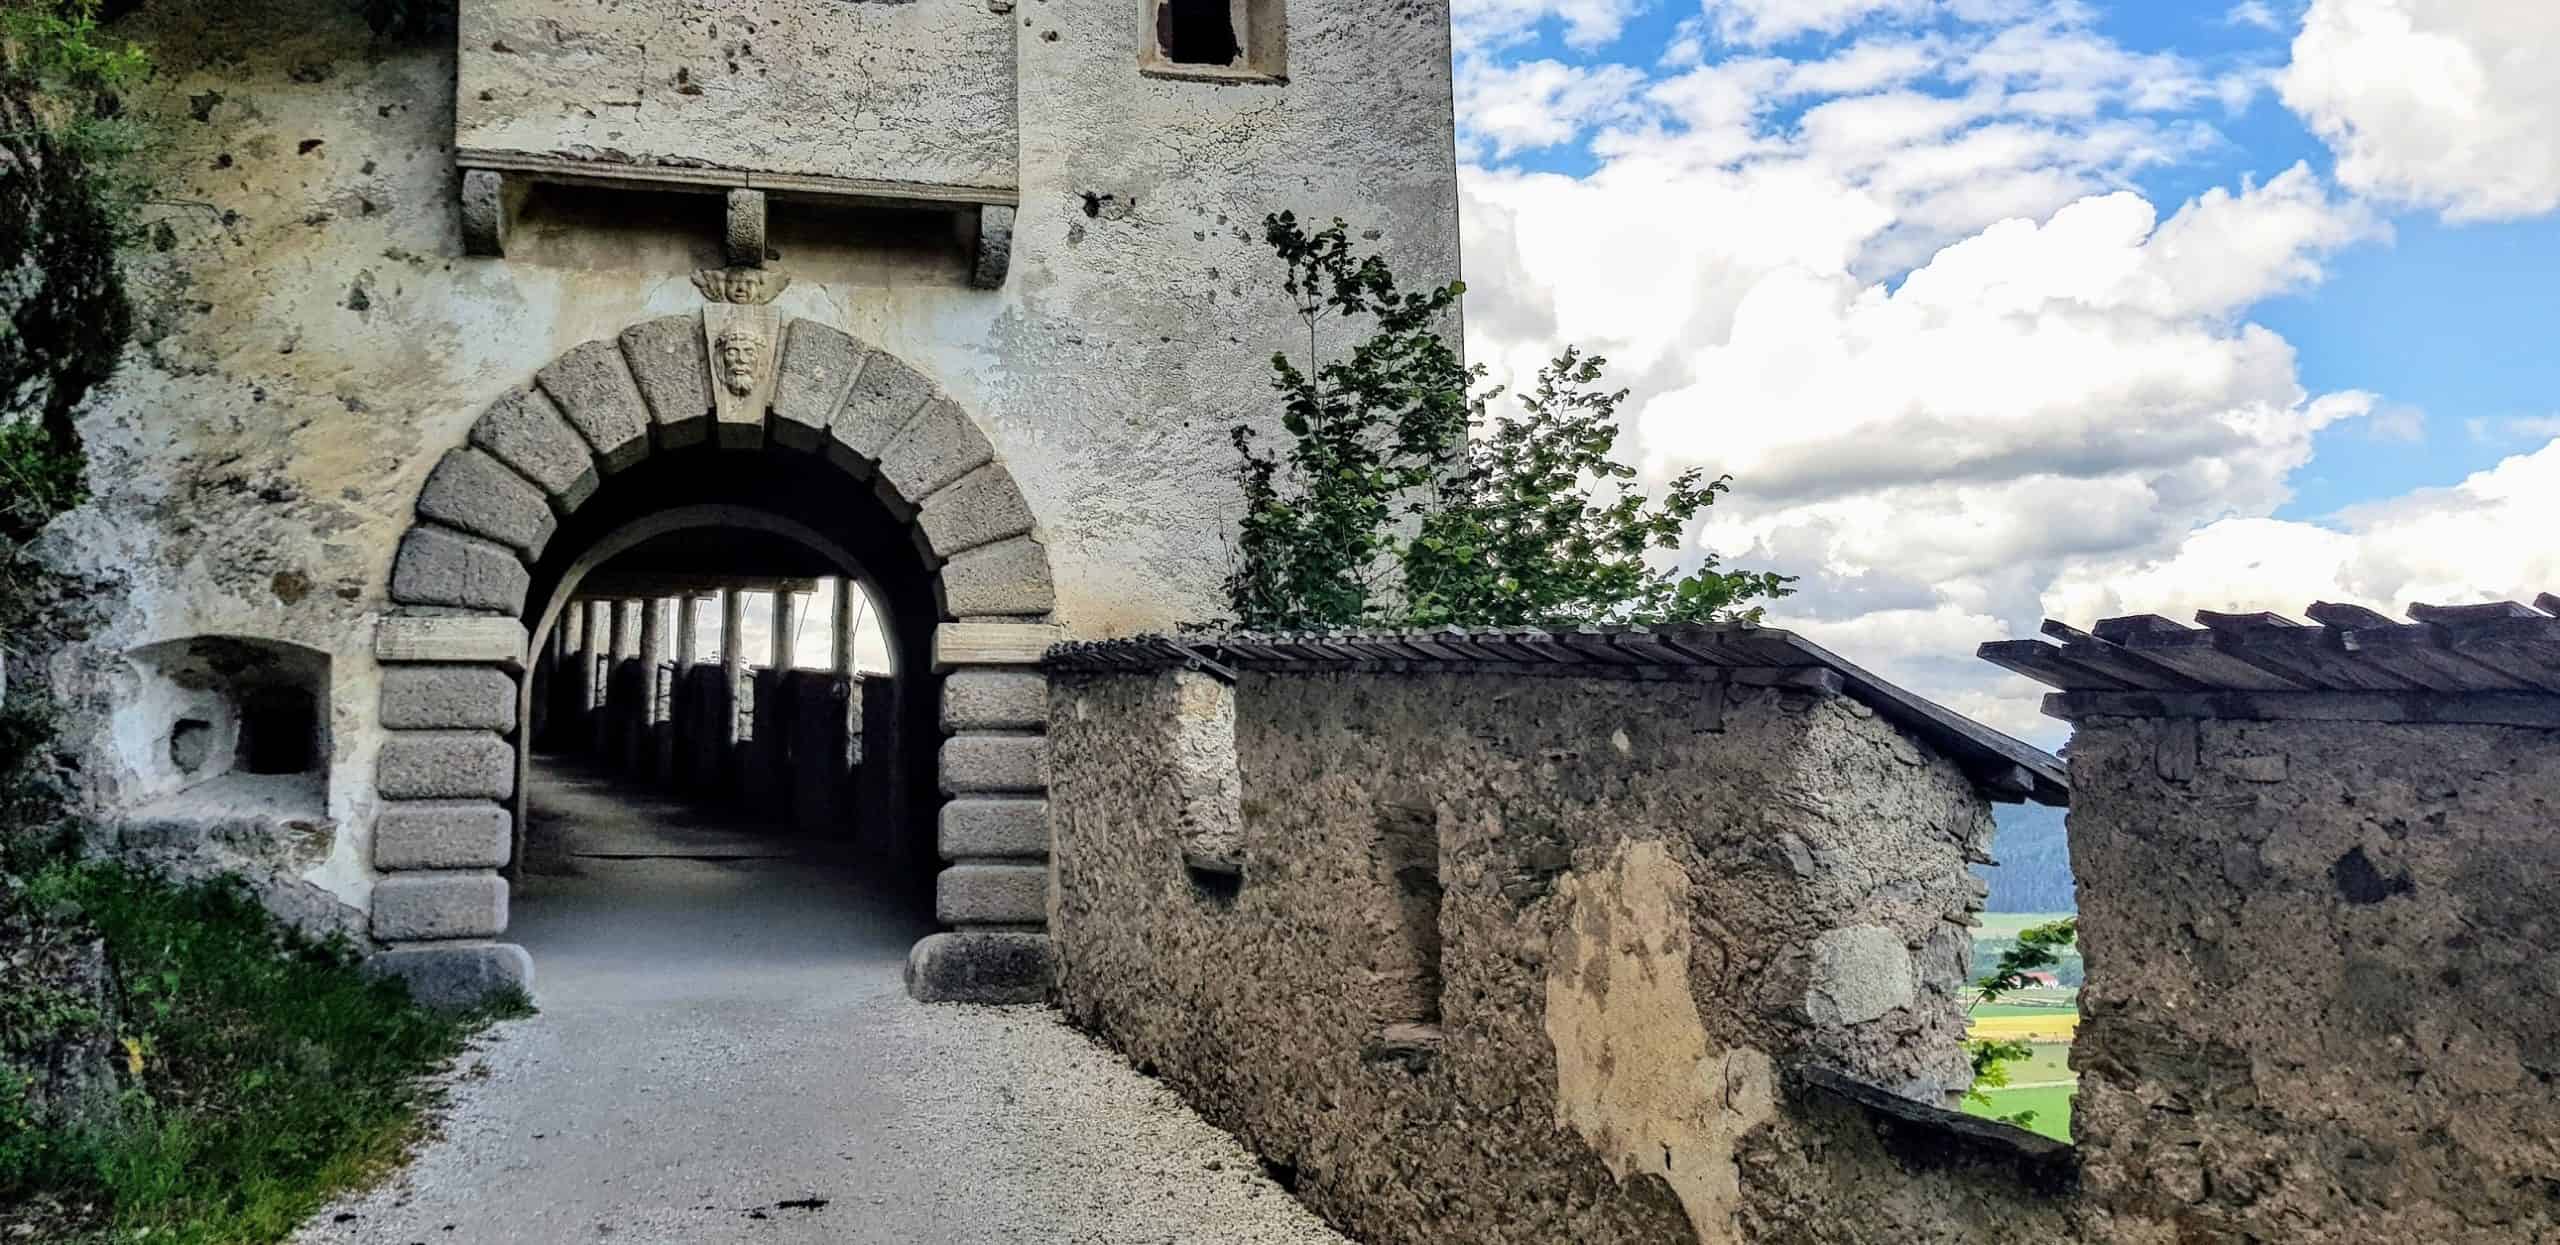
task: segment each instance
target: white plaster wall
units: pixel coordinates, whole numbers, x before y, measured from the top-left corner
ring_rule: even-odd
[[[490,401],[572,346],[701,303],[688,274],[718,261],[718,200],[535,192],[505,261],[462,257],[455,215],[453,49],[380,45],[338,0],[244,0],[240,4],[148,7],[118,31],[151,47],[159,71],[133,104],[158,137],[162,206],[132,264],[141,327],[118,376],[81,414],[97,496],[47,535],[48,557],[97,581],[102,622],[50,670],[78,719],[97,723],[86,780],[93,803],[117,807],[135,786],[105,738],[120,653],[150,641],[214,632],[289,639],[331,656],[332,816],[349,829],[312,879],[358,904],[368,888],[379,670],[369,650],[395,547],[426,474]],[[1457,244],[1445,2],[1290,1],[1290,83],[1173,82],[1140,73],[1145,9],[1130,0],[1028,0],[1017,8],[1022,196],[1011,282],[994,293],[967,288],[968,250],[947,221],[774,207],[773,242],[793,283],[778,304],[871,340],[928,373],[979,419],[1027,497],[1057,574],[1057,617],[1081,637],[1121,634],[1216,616],[1235,510],[1228,429],[1240,420],[1272,424],[1268,357],[1300,342],[1259,230],[1267,210],[1376,228],[1399,270],[1418,282],[1456,276]]]

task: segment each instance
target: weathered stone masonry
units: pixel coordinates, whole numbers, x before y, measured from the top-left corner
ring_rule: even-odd
[[[2074,1063],[2083,1073],[2075,1121],[2091,1199],[2113,1213],[2098,1241],[2523,1242],[2560,1235],[2560,839],[2560,599],[2544,594],[2539,611],[2513,602],[2443,608],[2416,604],[2406,622],[2351,606],[2313,605],[2311,627],[2273,614],[2200,614],[2201,629],[2149,615],[2103,621],[2089,632],[2049,622],[2057,641],[1986,644],[1983,655],[2060,688],[2045,711],[2073,722],[2071,836],[2088,978]]]
[[[1295,1176],[1300,1196],[1368,1241],[1913,1240],[1950,1221],[1983,1225],[1980,1241],[2051,1239],[2062,1217],[2018,1179],[2019,1146],[1929,1138],[1945,1164],[1924,1180],[1901,1179],[1864,1109],[1803,1081],[1796,1068],[1833,1068],[1930,1103],[1949,1103],[1968,1077],[1960,1051],[1975,884],[1965,866],[1988,849],[1986,787],[2059,796],[2059,766],[2028,748],[1946,718],[1776,633],[1693,631],[1611,638],[1519,636],[1209,642],[1200,661],[1164,642],[1063,647],[1051,662],[1060,998],[1065,1008]],[[1744,1171],[1819,1171],[1813,1180],[1743,1180]],[[1222,800],[1209,755],[1241,786]]]
[[[552,567],[588,541],[618,482],[761,462],[802,479],[824,464],[934,571],[930,617],[902,629],[898,682],[938,703],[900,724],[920,750],[947,726],[951,765],[899,774],[900,799],[950,811],[909,841],[954,863],[942,903],[957,929],[918,954],[920,992],[1026,998],[1046,967],[1041,729],[1018,680],[1057,639],[1169,627],[1216,610],[1232,424],[1271,419],[1265,361],[1294,324],[1257,226],[1274,209],[1358,221],[1403,272],[1456,273],[1456,194],[1446,6],[1391,9],[1339,0],[1259,6],[1288,28],[1286,72],[1178,78],[1150,60],[1151,15],[1124,0],[926,0],[900,5],[518,4],[463,0],[459,38],[413,43],[376,38],[341,0],[244,0],[218,5],[144,5],[115,24],[156,66],[127,104],[154,133],[151,174],[173,207],[128,255],[138,326],[115,379],[78,413],[95,496],[55,524],[42,556],[93,589],[94,626],[22,670],[54,684],[88,808],[113,827],[174,794],[160,766],[184,723],[132,689],[162,647],[254,640],[311,656],[324,751],[289,811],[254,832],[292,846],[255,862],[324,927],[390,934],[412,978],[458,994],[522,977],[503,935],[505,852],[489,822],[525,794],[495,755],[524,741],[527,646],[547,626]],[[511,716],[486,698],[498,674],[518,687]]]
[[[2548,833],[2560,792],[2560,597],[2528,606],[2414,607],[2415,623],[2321,605],[2310,628],[2270,615],[2205,615],[2200,630],[2145,616],[1985,646],[1983,655],[2064,688],[2047,710],[2073,721],[2070,825],[2087,962],[2075,1148],[1934,1108],[1964,1078],[1957,1051],[1974,889],[1962,866],[1986,847],[1982,792],[2044,791],[2053,769],[1916,712],[1909,699],[1805,645],[1813,669],[1770,670],[1795,643],[1772,631],[1265,637],[1067,646],[1053,654],[1053,792],[1062,1005],[1292,1174],[1309,1202],[1369,1241],[2052,1242],[2524,1242],[2560,1234],[2560,977],[2560,850]],[[1202,756],[1216,753],[1241,786],[1224,804]],[[1711,659],[1667,668],[1664,647]]]
[[[714,415],[705,378],[714,368],[698,320],[673,316],[576,349],[497,402],[429,476],[391,574],[391,596],[405,611],[383,622],[381,723],[389,732],[377,762],[376,788],[385,803],[375,825],[373,936],[395,946],[382,959],[424,993],[450,998],[501,980],[526,981],[530,963],[519,948],[495,942],[507,920],[504,850],[460,853],[517,792],[519,687],[527,643],[525,630],[495,626],[530,614],[546,632],[577,585],[573,572],[544,603],[526,597],[559,516],[573,515],[607,477],[656,453],[719,453],[763,443],[769,425],[724,420],[719,441],[701,434]],[[893,357],[807,319],[788,320],[769,404],[773,440],[821,453],[911,512],[931,512],[944,493],[965,490],[971,521],[920,525],[921,552],[936,564],[947,618],[1044,642],[1053,595],[1047,561],[1013,483],[974,424],[929,381]],[[1037,675],[1003,663],[1001,652],[944,648],[943,789],[968,798],[947,821],[1036,817],[1046,779]],[[918,954],[922,969],[991,957],[1014,974],[1005,989],[1035,995],[1045,980],[1045,844],[1021,838],[958,857],[939,882],[938,916],[957,930]],[[463,613],[479,613],[480,650],[466,658],[425,638],[450,632]],[[970,978],[972,996],[999,993],[983,968]],[[959,991],[920,969],[919,992]],[[779,432],[797,419],[806,435]]]

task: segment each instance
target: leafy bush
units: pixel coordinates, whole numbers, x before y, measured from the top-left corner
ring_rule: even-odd
[[[0,422],[0,543],[26,541],[51,517],[78,504],[85,496],[83,462],[76,451],[64,448],[43,426],[33,421]]]
[[[1651,498],[1635,485],[1637,472],[1612,457],[1624,392],[1599,388],[1606,361],[1568,348],[1519,399],[1520,414],[1487,417],[1498,390],[1478,392],[1484,369],[1468,366],[1438,332],[1465,290],[1461,282],[1421,291],[1402,289],[1382,258],[1356,253],[1343,220],[1309,234],[1289,212],[1266,217],[1265,236],[1287,271],[1282,284],[1308,334],[1305,366],[1279,351],[1272,362],[1287,447],[1263,452],[1249,426],[1233,431],[1246,507],[1227,588],[1237,624],[1255,629],[1316,629],[1358,626],[1558,626],[1757,617],[1755,601],[1786,595],[1789,576],[1719,570],[1712,555],[1685,576],[1655,564],[1655,556],[1678,548],[1690,522],[1730,486],[1690,469]],[[1320,359],[1320,329],[1330,320],[1365,326],[1366,334],[1336,359]]]
[[[131,230],[133,210],[147,194],[147,185],[130,162],[143,147],[145,131],[124,112],[120,92],[144,80],[152,67],[148,56],[137,44],[109,37],[101,27],[99,0],[0,0],[0,73],[54,153],[76,164],[84,192],[124,234]]]

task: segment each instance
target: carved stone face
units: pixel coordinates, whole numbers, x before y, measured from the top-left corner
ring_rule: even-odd
[[[722,277],[722,283],[728,303],[743,305],[759,303],[765,276],[758,269],[739,267],[726,270]]]
[[[761,377],[761,360],[766,344],[760,333],[746,326],[734,326],[721,333],[716,342],[718,368],[723,385],[734,395],[745,396],[753,391]]]

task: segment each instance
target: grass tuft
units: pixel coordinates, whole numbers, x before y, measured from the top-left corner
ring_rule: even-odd
[[[75,911],[105,939],[115,984],[122,1089],[107,1124],[84,1134],[38,1125],[0,1103],[0,1238],[23,1213],[44,1239],[71,1242],[146,1241],[190,1245],[261,1245],[281,1239],[335,1193],[379,1177],[416,1141],[433,1094],[424,1078],[460,1053],[470,1035],[492,1019],[530,1010],[522,997],[467,1015],[439,1013],[417,1006],[399,983],[367,977],[348,945],[315,943],[278,926],[236,882],[179,886],[111,864],[54,862],[25,878],[0,899],[52,914]]]

